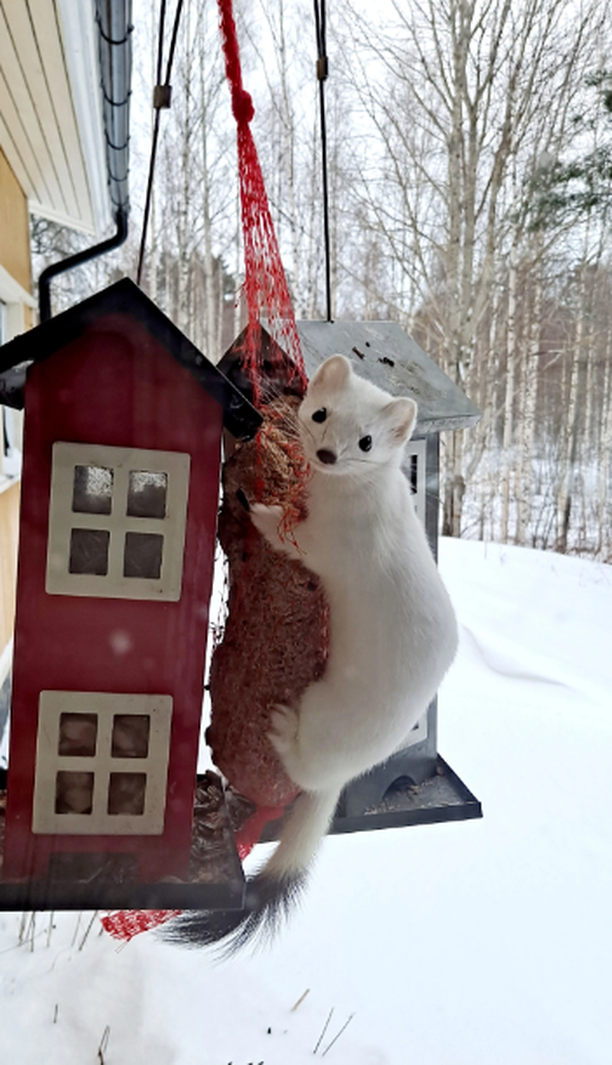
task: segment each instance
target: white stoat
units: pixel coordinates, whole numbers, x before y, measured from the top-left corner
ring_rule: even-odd
[[[281,508],[254,504],[251,509],[252,522],[274,548],[300,560],[322,580],[330,608],[330,643],[328,663],[321,679],[309,685],[297,706],[273,708],[271,738],[289,776],[302,790],[283,829],[279,845],[261,872],[250,882],[248,915],[190,914],[177,938],[190,942],[212,943],[231,935],[234,947],[249,939],[262,926],[274,927],[305,881],[307,870],[327,829],[343,787],[398,749],[427,707],[456,653],[457,633],[454,613],[413,506],[409,485],[401,469],[403,449],[415,425],[417,406],[410,398],[395,398],[353,373],[349,360],[336,354],[324,362],[313,377],[299,411],[300,437],[312,472],[308,483],[307,516],[294,530],[294,543],[280,534]]]

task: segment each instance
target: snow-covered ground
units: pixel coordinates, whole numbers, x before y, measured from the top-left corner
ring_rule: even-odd
[[[352,1020],[324,1056],[341,1065],[608,1065],[612,1060],[612,782],[612,567],[560,556],[473,542],[444,541],[440,564],[461,621],[461,650],[441,695],[440,751],[484,804],[484,820],[331,838],[325,842],[305,905],[281,939],[268,951],[217,965],[206,955],[161,945],[150,932],[120,949],[94,924],[87,935],[90,914],[58,914],[50,931],[48,914],[37,914],[34,938],[18,945],[20,915],[0,914],[0,1061],[18,1065],[141,1065],[298,1065],[311,1061],[329,1013],[334,1010],[315,1057],[321,1058],[347,1020]]]

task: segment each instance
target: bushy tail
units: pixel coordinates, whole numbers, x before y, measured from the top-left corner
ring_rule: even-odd
[[[262,870],[247,881],[246,909],[241,911],[189,911],[167,924],[159,934],[166,941],[190,947],[219,946],[222,954],[230,956],[248,944],[273,938],[284,920],[288,917],[303,894],[307,883],[308,871],[322,837],[327,831],[339,797],[340,788],[328,791],[312,793],[302,792],[296,800],[285,824],[277,848]]]

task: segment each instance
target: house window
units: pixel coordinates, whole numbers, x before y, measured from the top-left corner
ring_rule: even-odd
[[[186,453],[139,450],[58,442],[53,445],[46,589],[49,594],[74,595],[137,599],[180,600],[190,458]]]
[[[32,832],[40,834],[75,835],[159,835],[163,832],[172,710],[172,697],[166,696],[50,691],[40,693]]]
[[[3,477],[10,478],[18,478],[21,473],[21,432],[22,412],[8,408],[0,406],[0,483]],[[0,299],[0,345],[4,344],[9,338],[7,322],[7,305]]]

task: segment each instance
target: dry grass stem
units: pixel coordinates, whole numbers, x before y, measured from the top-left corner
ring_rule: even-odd
[[[83,948],[92,928],[99,911],[95,910],[88,925],[86,931],[80,944],[78,949],[80,952]]]
[[[316,1054],[321,1044],[326,1032],[334,1012],[334,1007],[332,1007],[329,1013],[318,1040],[313,1050],[313,1054]]]
[[[104,1030],[98,1049],[97,1054],[100,1065],[104,1065],[105,1062],[104,1053],[108,1046],[110,1034],[110,1027],[108,1024]]]
[[[334,1038],[328,1045],[323,1052],[322,1056],[325,1056],[331,1048],[337,1041],[346,1029],[355,1015],[353,1012],[349,1017],[345,1023],[342,1027],[338,1032]]]

